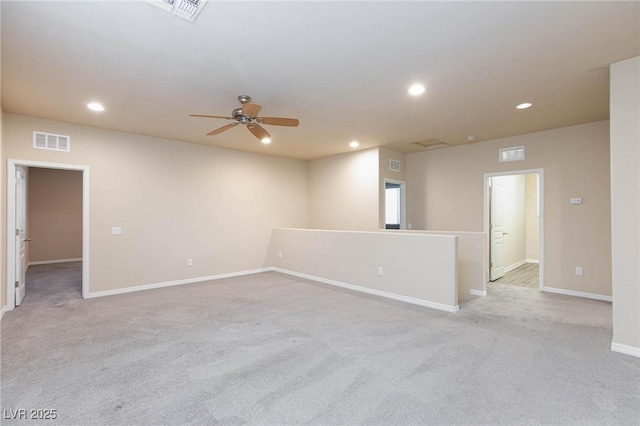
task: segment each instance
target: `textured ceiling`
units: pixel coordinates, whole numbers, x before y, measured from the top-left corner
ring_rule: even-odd
[[[2,108],[6,112],[197,143],[303,159],[311,159],[349,151],[349,141],[358,139],[361,149],[382,145],[406,152],[421,150],[413,142],[438,139],[449,144],[465,144],[467,135],[474,135],[477,141],[608,119],[608,65],[640,54],[640,2],[270,2],[225,2],[210,0],[193,25],[140,1],[106,2],[2,2]],[[191,113],[227,115],[239,105],[235,97],[245,93],[263,107],[262,115],[299,118],[298,128],[266,126],[274,142],[265,147],[241,125],[215,137],[204,135],[227,121],[187,117]],[[417,99],[407,94],[407,87],[415,81],[427,85],[426,93]],[[98,115],[86,109],[85,104],[93,99],[103,102],[108,110]],[[514,105],[528,100],[534,107],[519,112]]]

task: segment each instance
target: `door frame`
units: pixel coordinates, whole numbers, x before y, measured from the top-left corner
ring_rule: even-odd
[[[15,201],[16,189],[16,180],[15,175],[17,166],[27,167],[33,167],[63,170],[81,171],[83,175],[82,212],[83,227],[82,234],[82,297],[87,298],[89,291],[89,252],[90,242],[89,231],[90,171],[89,166],[15,159],[7,159],[7,232],[6,277],[7,289],[6,310],[11,312],[15,307],[15,287],[14,283],[15,275],[15,233],[16,221]]]
[[[538,192],[539,214],[539,283],[538,290],[544,290],[544,169],[540,168],[538,169],[530,169],[499,172],[484,173],[483,188],[484,212],[483,227],[485,235],[485,259],[490,260],[490,240],[489,236],[490,231],[489,226],[490,221],[489,212],[490,212],[489,205],[489,179],[493,177],[517,175],[538,174]],[[485,291],[486,289],[486,283],[490,283],[490,271],[487,264],[485,276]]]
[[[406,224],[406,181],[402,181],[389,178],[384,178],[383,184],[384,194],[384,200],[383,204],[385,211],[383,223],[385,230],[386,228],[386,184],[388,183],[395,184],[400,186],[400,206],[401,210],[400,221],[400,229],[403,230],[407,229]]]

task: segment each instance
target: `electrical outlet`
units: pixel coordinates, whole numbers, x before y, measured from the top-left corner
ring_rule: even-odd
[[[381,266],[379,266],[377,272],[379,276],[383,276],[383,267]]]
[[[578,276],[582,276],[583,274],[583,268],[581,267],[576,267],[575,270],[575,274]]]
[[[283,252],[281,251],[278,252],[278,257],[281,258],[283,258]]]
[[[193,265],[193,261],[192,259],[188,259],[187,262],[187,266],[191,266]]]

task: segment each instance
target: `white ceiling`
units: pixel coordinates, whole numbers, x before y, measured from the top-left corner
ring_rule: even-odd
[[[409,143],[437,138],[450,144],[466,143],[467,135],[475,135],[477,141],[608,119],[608,65],[640,54],[640,2],[372,2],[354,1],[332,2],[229,2],[210,0],[193,25],[140,1],[1,2],[2,34],[2,108],[6,112],[185,141],[308,160],[351,150],[347,143],[356,138],[363,149],[384,144],[408,153],[416,148]],[[228,121],[187,117],[191,113],[227,115],[238,106],[237,95],[248,94],[263,107],[262,115],[299,118],[299,128],[266,126],[274,142],[265,147],[241,125],[215,137],[204,135]],[[424,82],[428,91],[417,99],[405,92],[412,82]],[[102,101],[108,109],[99,115],[86,109],[85,103],[94,100]],[[534,107],[519,112],[514,105],[528,100]]]

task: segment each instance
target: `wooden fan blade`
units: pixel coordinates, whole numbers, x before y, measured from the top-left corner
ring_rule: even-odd
[[[231,117],[221,116],[211,115],[195,114],[191,114],[188,116],[193,117],[200,117],[211,118],[230,119],[234,119]]]
[[[291,126],[295,127],[299,125],[299,120],[290,118],[272,117],[260,117],[256,120],[263,124],[272,125],[287,126]]]
[[[256,104],[249,102],[242,106],[242,113],[251,117],[256,117],[262,108],[262,107]]]
[[[206,134],[210,136],[212,135],[216,135],[219,134],[236,126],[240,123],[237,122],[236,123],[232,123],[216,129]]]
[[[259,125],[255,123],[250,123],[246,125],[248,126],[247,127],[251,132],[257,138],[262,141],[266,138],[270,138],[271,136],[266,130]]]

